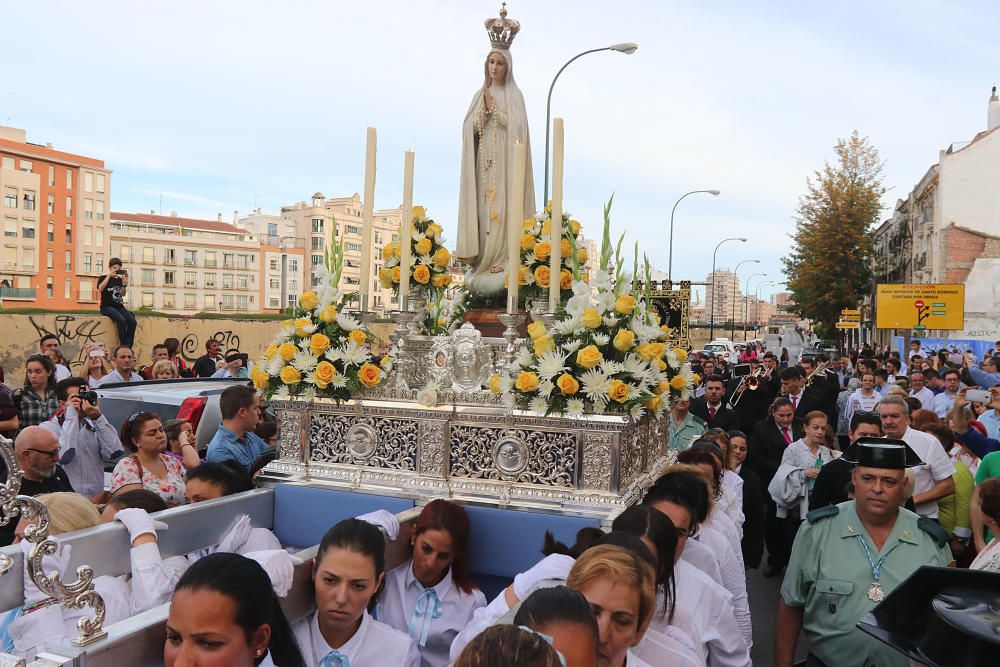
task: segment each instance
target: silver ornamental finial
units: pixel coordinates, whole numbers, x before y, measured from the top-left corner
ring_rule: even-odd
[[[503,2],[499,14],[499,18],[490,18],[486,20],[484,24],[490,39],[492,48],[497,49],[509,49],[513,41],[520,29],[520,23],[515,20],[507,18],[506,2]]]

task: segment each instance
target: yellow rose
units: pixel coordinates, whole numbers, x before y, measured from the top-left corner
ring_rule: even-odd
[[[314,291],[305,291],[299,298],[299,305],[304,309],[308,311],[315,309],[318,304],[318,300]]]
[[[587,262],[589,256],[585,248],[577,248],[577,260],[581,265]]]
[[[498,374],[493,374],[489,382],[489,388],[492,394],[497,395],[501,394],[501,383],[502,377]]]
[[[382,287],[386,289],[391,288],[392,284],[392,273],[390,269],[384,267],[379,269],[378,274],[379,280]]]
[[[533,275],[527,267],[523,265],[519,267],[519,284],[524,286],[529,284],[529,276]]]
[[[668,392],[671,387],[669,380],[664,379],[660,381],[657,387],[656,392],[658,394],[662,394]]]
[[[688,356],[687,351],[681,348],[674,348],[674,352],[679,362],[683,363],[687,360]]]
[[[426,234],[434,238],[439,239],[443,231],[442,227],[436,223],[431,223],[427,228]]]
[[[624,315],[631,314],[637,304],[635,298],[628,294],[623,294],[617,298],[614,307],[617,312]]]
[[[419,239],[415,245],[414,248],[417,255],[425,255],[431,252],[432,247],[432,243],[430,239],[426,237]]]
[[[591,329],[596,329],[602,325],[602,318],[599,312],[594,308],[585,308],[582,315],[582,322],[585,327]]]
[[[700,384],[701,382],[701,377],[698,373],[694,373],[692,379],[692,385],[696,386]]]
[[[381,359],[379,363],[380,367],[384,369],[392,364],[392,357],[386,353]]]
[[[519,375],[515,383],[515,387],[522,392],[531,392],[537,390],[540,383],[538,376],[533,372],[522,371]]]
[[[262,389],[266,386],[270,379],[270,377],[267,372],[260,368],[260,364],[256,364],[253,368],[250,375],[252,381],[256,389]]]
[[[571,258],[572,248],[571,244],[567,239],[563,238],[560,244],[561,254],[561,258],[564,260]]]
[[[563,269],[560,273],[560,289],[565,290],[571,289],[572,285],[572,275],[569,270]]]
[[[660,371],[665,371],[667,367],[667,365],[665,361],[661,358],[656,358],[654,363],[655,363]]]
[[[450,252],[445,248],[441,246],[434,254],[432,258],[433,263],[440,268],[446,268],[450,262]]]
[[[329,348],[331,343],[330,339],[325,335],[321,333],[314,333],[310,339],[310,350],[314,356],[319,356]]]
[[[287,385],[295,384],[301,381],[301,374],[297,369],[289,365],[287,365],[281,369],[279,376],[282,382]]]
[[[546,241],[541,241],[536,244],[534,248],[535,252],[535,256],[540,260],[546,260],[550,256],[551,252],[551,246],[550,242]]]
[[[280,345],[277,350],[278,354],[286,361],[291,361],[294,357],[298,350],[297,346],[290,342],[285,342]]]
[[[317,364],[313,377],[315,383],[318,388],[323,389],[327,388],[337,373],[333,364],[327,361],[322,361]]]
[[[426,212],[425,207],[418,205],[413,205],[411,211],[413,220],[418,221],[422,219],[426,216]]]
[[[577,393],[580,387],[579,382],[571,375],[567,373],[563,373],[557,380],[556,385],[564,396],[573,395]]]
[[[656,412],[660,407],[662,403],[662,399],[658,395],[652,397],[643,403],[644,407],[648,409],[653,412]]]
[[[578,221],[570,219],[568,224],[574,236],[579,235],[581,229],[581,225]]]
[[[545,220],[542,225],[541,232],[544,236],[548,237],[551,233],[551,220]]]
[[[614,379],[610,383],[607,393],[609,398],[619,403],[624,403],[628,398],[629,388],[627,384],[620,380]]]
[[[530,251],[536,247],[536,240],[533,234],[528,233],[524,234],[520,237],[520,247],[522,251]]]
[[[270,361],[274,356],[277,352],[278,347],[274,344],[276,343],[272,343],[267,346],[264,355],[265,360]]]
[[[679,391],[684,390],[687,384],[684,377],[678,374],[673,377],[670,381],[670,386],[675,390]]]
[[[534,228],[536,221],[534,218],[527,218],[522,221],[522,230],[530,230]]]
[[[388,260],[394,258],[394,245],[391,241],[383,247],[383,260]]]
[[[544,323],[541,321],[534,321],[526,327],[529,335],[533,340],[546,335],[547,333]]]
[[[613,345],[615,349],[621,352],[626,352],[631,349],[634,344],[635,338],[635,334],[630,330],[623,329],[618,332],[614,338]]]
[[[303,336],[307,335],[305,328],[312,324],[312,321],[309,317],[296,319],[294,322],[295,329],[295,333],[300,336]]]
[[[550,287],[550,266],[542,264],[535,268],[534,273],[535,282],[539,287],[546,288]]]
[[[348,338],[359,346],[361,346],[365,344],[367,337],[364,331],[360,329],[354,329],[348,334]]]
[[[576,364],[588,370],[593,368],[603,361],[603,356],[599,349],[594,345],[590,345],[578,350]]]
[[[381,381],[381,371],[379,367],[370,363],[365,363],[360,368],[358,372],[358,379],[363,385],[370,388],[376,386]]]
[[[398,284],[400,281],[401,271],[400,266],[394,266],[391,271],[391,276],[392,282]]]
[[[430,279],[430,271],[428,267],[422,264],[414,267],[412,274],[414,280],[420,284],[427,284]]]
[[[636,349],[636,354],[641,358],[647,361],[652,361],[655,357],[654,351],[651,344],[647,342],[639,345]]]
[[[447,287],[451,282],[451,274],[443,273],[433,276],[431,280],[432,286],[439,288]]]
[[[338,313],[336,307],[332,305],[327,305],[329,306],[324,307],[319,315],[319,320],[325,323],[330,323],[335,321]]]
[[[547,352],[552,352],[555,348],[554,339],[550,336],[541,336],[533,340],[533,350],[538,357]]]
[[[670,327],[666,325],[662,325],[660,328],[663,333],[662,332],[661,338],[665,338],[669,336],[671,332],[671,328]]]

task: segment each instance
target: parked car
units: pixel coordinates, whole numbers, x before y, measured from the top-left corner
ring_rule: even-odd
[[[733,343],[729,339],[721,338],[712,341],[705,346],[705,350],[720,358],[728,363],[737,359],[736,349]]]

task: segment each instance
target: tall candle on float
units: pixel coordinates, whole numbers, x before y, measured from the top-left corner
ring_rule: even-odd
[[[508,258],[507,273],[507,285],[508,291],[507,312],[514,315],[517,311],[520,269],[520,237],[522,221],[526,213],[523,209],[524,195],[524,185],[527,157],[526,145],[520,142],[515,142],[514,149],[514,178],[507,205],[508,214],[507,241]]]
[[[413,150],[406,150],[404,161],[404,177],[401,232],[400,243],[400,310],[407,310],[412,258],[412,240],[413,222],[412,218],[414,154]]]
[[[562,260],[561,253],[562,228],[563,184],[564,152],[564,133],[563,118],[553,118],[553,156],[551,226],[550,240],[551,244],[550,267],[549,312],[556,313],[560,300],[560,281]]]
[[[376,168],[376,129],[368,126],[367,131],[365,173],[364,192],[362,214],[362,242],[359,287],[359,294],[360,298],[359,307],[362,311],[368,310],[372,278],[373,226],[373,211]]]

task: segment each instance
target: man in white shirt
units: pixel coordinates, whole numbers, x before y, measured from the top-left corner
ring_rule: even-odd
[[[909,395],[917,399],[921,403],[921,407],[925,409],[933,409],[933,405],[935,397],[934,393],[926,387],[924,375],[922,371],[914,371],[910,376],[910,385],[911,389]]]
[[[916,479],[913,491],[913,500],[917,514],[923,517],[938,519],[938,499],[953,494],[955,487],[953,478],[954,466],[941,444],[934,436],[911,428],[908,407],[902,397],[890,396],[882,400],[878,407],[885,437],[904,440],[917,454],[925,464],[914,468]]]
[[[959,371],[953,369],[949,369],[942,372],[941,376],[944,383],[944,391],[936,395],[933,404],[933,409],[939,418],[945,419],[950,411],[961,384]]]
[[[40,352],[50,357],[55,365],[55,375],[56,383],[70,376],[71,372],[61,354],[61,347],[59,339],[55,334],[48,333],[41,337],[40,344]]]
[[[114,370],[110,373],[99,380],[96,385],[98,387],[112,383],[123,383],[142,382],[143,379],[134,369],[135,360],[132,349],[128,346],[120,345],[114,350],[113,356],[111,360]]]

